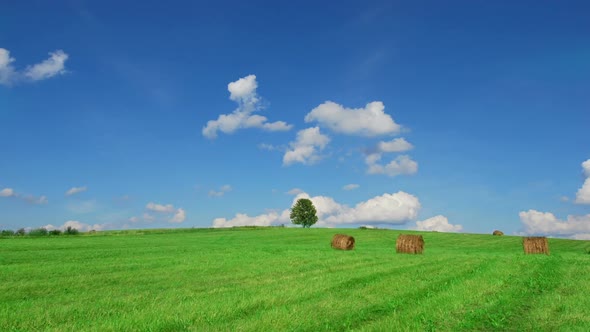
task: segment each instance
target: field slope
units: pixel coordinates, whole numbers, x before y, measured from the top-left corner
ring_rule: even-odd
[[[395,254],[395,240],[400,231],[348,229],[237,228],[233,229],[203,229],[108,232],[68,237],[16,238],[0,238],[0,330],[99,331],[258,331],[281,330],[322,331],[356,330],[378,331],[539,330],[590,331],[590,256],[587,252],[590,242],[549,239],[551,255],[523,255],[520,237],[464,234],[422,233],[426,242],[424,255]],[[336,231],[355,236],[357,244],[355,251],[338,251],[330,248],[331,237]]]

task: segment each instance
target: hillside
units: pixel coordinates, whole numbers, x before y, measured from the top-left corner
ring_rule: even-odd
[[[0,238],[0,330],[98,330],[102,331],[243,330],[247,331],[276,330],[402,330],[590,330],[589,308],[590,242],[558,239],[549,239],[551,255],[524,255],[520,237],[465,234],[404,232],[424,235],[425,251],[422,255],[395,254],[395,240],[400,231],[391,230],[268,228],[236,228],[232,229],[198,229],[101,232],[76,236],[32,238]],[[352,251],[340,251],[329,248],[334,233],[345,233],[356,237],[356,248]]]

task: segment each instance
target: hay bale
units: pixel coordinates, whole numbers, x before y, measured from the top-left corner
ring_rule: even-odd
[[[502,231],[498,230],[494,230],[493,233],[493,235],[498,236],[503,236],[504,234]]]
[[[523,237],[523,246],[525,254],[545,254],[549,255],[549,251],[548,240],[546,237]]]
[[[396,244],[396,252],[399,253],[422,254],[424,249],[424,241],[422,235],[408,235],[400,234],[397,239]]]
[[[347,250],[351,250],[354,249],[355,241],[355,239],[351,236],[346,235],[342,234],[335,234],[333,237],[331,244],[331,247],[335,249]]]

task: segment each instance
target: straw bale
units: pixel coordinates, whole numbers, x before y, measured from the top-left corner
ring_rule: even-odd
[[[548,255],[550,254],[549,250],[548,239],[545,237],[523,237],[523,247],[525,254],[544,254]]]
[[[424,250],[424,238],[420,235],[408,235],[400,234],[397,239],[396,244],[396,252],[399,253],[422,254]]]
[[[337,249],[346,250],[350,250],[354,249],[355,244],[355,240],[354,237],[342,234],[335,234],[333,237],[331,244],[332,248]]]

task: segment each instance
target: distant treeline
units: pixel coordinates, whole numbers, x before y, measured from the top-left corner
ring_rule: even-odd
[[[13,230],[0,230],[0,236],[6,237],[7,236],[45,236],[68,235],[77,235],[80,233],[78,229],[69,226],[64,230],[56,229],[50,230],[46,230],[48,229],[42,227],[29,230],[28,233],[25,228],[21,228],[15,231]]]

